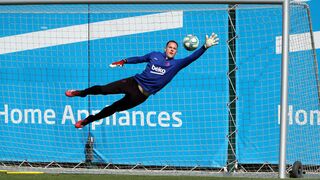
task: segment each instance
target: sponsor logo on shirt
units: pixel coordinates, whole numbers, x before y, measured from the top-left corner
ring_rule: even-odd
[[[166,70],[160,67],[158,67],[154,65],[153,66],[152,64],[150,73],[160,75],[164,75],[166,72]]]

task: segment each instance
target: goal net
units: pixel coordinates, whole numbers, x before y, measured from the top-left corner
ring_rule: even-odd
[[[240,168],[247,172],[258,167],[258,171],[278,172],[279,144],[280,110],[280,89],[281,63],[280,59],[281,52],[282,38],[280,34],[282,27],[278,26],[281,9],[267,8],[262,9],[239,10],[238,20],[243,19],[242,23],[246,24],[245,28],[241,28],[240,24],[238,34],[239,34],[237,50],[238,58],[237,65],[239,70],[237,71],[238,75],[237,81],[238,111],[237,119],[238,125],[237,139],[240,141],[237,147],[238,160],[242,164]],[[319,129],[319,90],[318,67],[316,56],[313,43],[309,12],[308,6],[301,4],[291,4],[290,13],[290,42],[289,65],[288,119],[287,150],[287,172],[291,172],[293,163],[299,160],[304,166],[304,170],[309,174],[318,173],[319,163],[320,157],[316,150],[319,146],[318,134],[316,133]],[[267,20],[259,18],[266,14],[270,15]],[[255,13],[255,17],[250,15]]]
[[[85,173],[136,172],[151,173],[150,169],[162,173],[178,172],[185,173],[205,173],[221,174],[228,172],[241,173],[248,172],[277,172],[279,156],[279,114],[281,79],[281,57],[282,7],[278,5],[222,5],[206,4],[140,5],[120,4],[86,4],[64,5],[0,5],[0,122],[0,169],[14,170],[27,169],[54,172],[80,172]],[[289,101],[287,152],[287,167],[289,172],[293,162],[300,161],[305,165],[308,172],[317,173],[320,162],[320,155],[316,153],[320,142],[317,132],[320,124],[317,62],[312,46],[312,40],[307,7],[303,5],[291,5]],[[177,75],[166,87],[142,104],[130,110],[119,112],[111,116],[95,122],[81,129],[73,128],[77,121],[97,112],[121,98],[123,95],[93,96],[82,98],[67,98],[63,93],[68,89],[83,89],[95,85],[101,85],[132,76],[143,71],[146,64],[127,64],[122,68],[110,69],[108,64],[128,57],[141,56],[153,51],[163,52],[167,41],[176,40],[179,45],[177,60],[193,53],[183,48],[182,39],[189,34],[195,34],[203,45],[206,34],[217,33],[221,41],[218,45],[209,49],[197,60],[181,71]]]

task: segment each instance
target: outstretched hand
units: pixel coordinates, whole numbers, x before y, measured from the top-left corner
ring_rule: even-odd
[[[118,66],[122,67],[126,62],[126,60],[122,60],[120,61],[114,62],[109,65],[109,67],[114,68]]]
[[[219,39],[217,34],[213,33],[212,33],[210,37],[207,35],[206,36],[205,44],[204,45],[206,49],[207,49],[218,44],[219,44]]]

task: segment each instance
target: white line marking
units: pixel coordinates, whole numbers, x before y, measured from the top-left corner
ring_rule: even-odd
[[[127,35],[141,33],[156,31],[179,28],[183,28],[183,11],[172,11],[169,12],[125,18],[105,21],[92,23],[90,25],[90,39],[93,40],[104,38],[114,37]],[[88,40],[88,24],[84,24],[80,25],[77,25],[66,27],[34,32],[4,37],[0,38],[0,54],[10,53],[47,47],[86,41]]]
[[[299,34],[296,34],[290,35],[290,52],[294,52],[301,51],[310,50],[312,49],[311,42],[310,33],[303,33]],[[282,36],[277,36],[276,39],[276,54],[281,54],[282,52]],[[317,32],[313,32],[315,44],[315,48],[318,49],[320,48],[320,31],[315,31]]]

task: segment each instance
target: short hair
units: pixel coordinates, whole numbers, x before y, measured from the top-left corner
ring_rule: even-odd
[[[177,42],[173,40],[169,40],[166,44],[166,48],[170,42],[172,42],[176,44],[178,48],[178,43]]]

